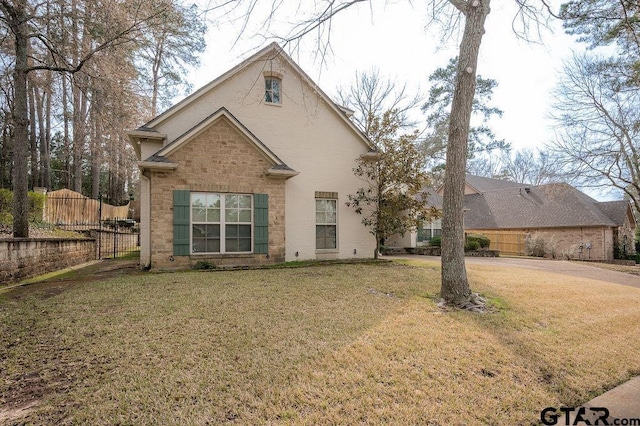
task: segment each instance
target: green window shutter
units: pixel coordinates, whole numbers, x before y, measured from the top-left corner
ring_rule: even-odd
[[[178,256],[190,256],[190,191],[186,190],[173,190],[173,255]]]
[[[268,254],[268,244],[269,240],[268,233],[268,194],[254,194],[254,254]]]

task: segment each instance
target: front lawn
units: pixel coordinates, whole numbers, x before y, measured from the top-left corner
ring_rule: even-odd
[[[421,261],[410,264],[363,264],[230,272],[190,272],[121,276],[67,287],[40,285],[0,294],[0,424],[125,424],[199,425],[224,423],[245,424],[443,424],[537,424],[542,408],[578,405],[640,372],[640,289],[534,271],[467,265],[473,289],[488,296],[499,312],[488,314],[439,311],[434,300],[439,288],[439,265]]]

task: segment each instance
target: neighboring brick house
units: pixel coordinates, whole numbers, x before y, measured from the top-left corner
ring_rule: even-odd
[[[361,222],[361,217],[346,206],[347,197],[363,184],[353,173],[357,158],[376,158],[372,143],[354,126],[344,109],[332,102],[327,96],[275,42],[260,51],[138,129],[129,132],[129,137],[138,155],[141,172],[141,267],[156,268],[186,267],[202,260],[224,266],[272,263],[297,260],[372,257],[375,241]]]
[[[505,254],[525,255],[537,242],[545,256],[576,259],[613,260],[615,252],[630,254],[636,253],[634,243],[636,223],[629,201],[599,202],[564,182],[535,186],[496,179],[467,175],[464,202],[465,208],[464,225],[466,233],[482,233],[491,239],[491,248],[499,250]],[[420,232],[414,232],[403,241],[409,247],[415,247],[426,241],[420,238]],[[439,188],[429,202],[437,207],[441,207],[442,188]],[[433,227],[433,224],[425,224],[424,228]],[[422,235],[429,234],[423,230]]]

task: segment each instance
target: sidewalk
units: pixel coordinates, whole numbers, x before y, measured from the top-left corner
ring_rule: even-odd
[[[603,407],[609,409],[610,419],[640,419],[640,376],[636,377],[601,395],[584,404],[585,407]],[[621,424],[636,424],[640,425],[640,421],[636,423],[618,423]],[[617,424],[611,420],[608,424]]]

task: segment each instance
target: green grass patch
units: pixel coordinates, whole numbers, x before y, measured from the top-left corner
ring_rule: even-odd
[[[193,425],[227,423],[258,424],[535,424],[543,407],[580,404],[640,371],[640,328],[628,326],[640,322],[640,290],[529,270],[524,280],[520,269],[468,266],[473,290],[486,295],[500,313],[441,312],[431,298],[440,290],[439,265],[416,261],[408,263],[347,264],[305,268],[125,275],[58,288],[38,285],[4,294],[0,304],[0,422],[35,424],[140,424]]]

